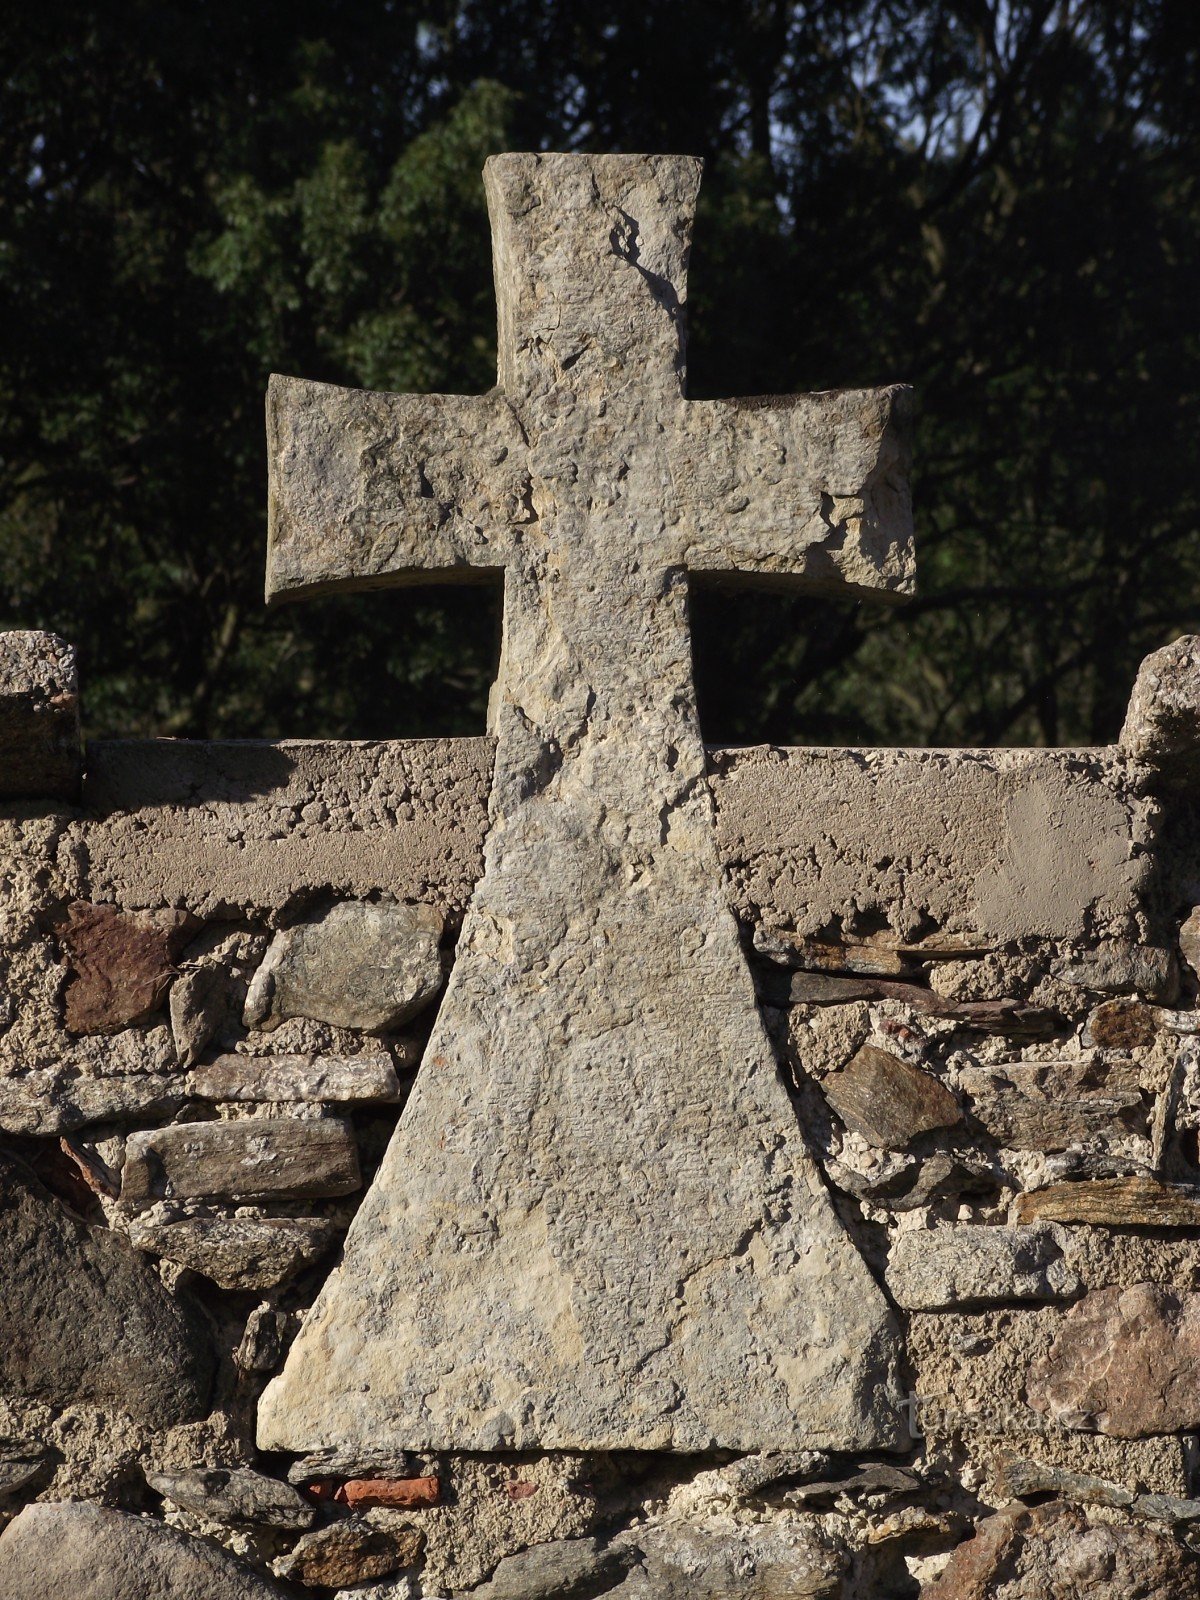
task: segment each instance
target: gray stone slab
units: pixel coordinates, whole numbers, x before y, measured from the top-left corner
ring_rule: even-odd
[[[389,1054],[379,1052],[357,1056],[327,1056],[283,1054],[273,1056],[226,1054],[193,1071],[187,1083],[190,1095],[215,1102],[342,1102],[395,1100],[400,1086]]]
[[[277,933],[251,983],[246,1001],[244,1019],[248,1027],[270,1030],[292,1017],[305,1017],[346,1028],[377,1032],[393,1031],[428,1006],[444,981],[439,949],[444,922],[431,906],[341,901],[313,919],[289,927]]]
[[[0,1129],[13,1134],[47,1136],[67,1133],[87,1124],[169,1114],[178,1109],[186,1095],[181,1076],[156,1073],[132,1073],[103,1077],[86,1077],[46,1068],[17,1077],[0,1077]]]
[[[36,631],[0,631],[0,801],[21,798],[73,800],[79,793],[81,754],[78,684],[75,651],[66,642],[52,633]]]
[[[122,1205],[145,1205],[157,1200],[195,1197],[254,1198],[315,1198],[341,1196],[357,1190],[361,1181],[355,1144],[349,1125],[340,1119],[251,1118],[242,1120],[184,1123],[132,1133],[127,1140],[121,1192]]]
[[[0,1536],[0,1592],[9,1600],[169,1600],[281,1600],[281,1590],[217,1546],[150,1519],[80,1502],[29,1504]]]
[[[337,1232],[333,1224],[325,1218],[191,1217],[163,1222],[134,1217],[129,1224],[130,1242],[138,1249],[205,1275],[222,1288],[268,1290],[279,1286],[316,1261],[328,1250]]]
[[[1064,1261],[1063,1240],[1059,1228],[1046,1224],[1018,1227],[993,1227],[967,1224],[897,1234],[893,1243],[886,1272],[887,1285],[900,1307],[911,1310],[945,1309],[1070,1298],[1081,1290],[1080,1280]]]
[[[485,860],[417,1086],[336,1269],[259,1408],[261,1446],[307,1451],[332,1442],[467,1449],[848,1447],[899,1443],[898,1333],[886,1303],[821,1183],[775,1064],[722,885],[692,681],[686,598],[688,568],[734,567],[818,586],[904,591],[912,579],[903,395],[890,390],[693,405],[683,397],[681,331],[685,257],[699,166],[685,158],[518,156],[489,162],[487,181],[494,222],[503,396],[435,403],[278,379],[269,396],[270,595],[411,579],[417,569],[505,565],[505,632],[492,713],[497,742]]]
[[[588,1600],[611,1591],[638,1562],[640,1553],[634,1548],[607,1545],[597,1537],[549,1541],[502,1559],[490,1580],[472,1591],[473,1600]]]
[[[200,1466],[181,1470],[146,1472],[146,1482],[153,1490],[179,1507],[219,1523],[240,1523],[293,1530],[309,1529],[316,1520],[316,1508],[296,1489],[287,1483],[248,1468],[225,1468]]]

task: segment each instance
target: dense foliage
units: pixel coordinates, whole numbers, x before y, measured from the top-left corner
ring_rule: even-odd
[[[417,591],[266,612],[260,602],[265,517],[261,396],[270,370],[388,389],[485,389],[493,381],[494,331],[481,161],[500,148],[686,150],[707,159],[692,276],[691,392],[736,394],[909,380],[920,395],[916,494],[922,595],[905,613],[745,595],[696,598],[697,658],[710,737],[919,742],[1085,742],[1114,736],[1139,656],[1200,620],[1196,442],[1200,426],[1200,12],[1191,0],[596,0],[254,0],[99,0],[8,8],[0,22],[0,626],[52,626],[81,645],[91,732],[399,734],[477,730],[494,648],[495,596],[484,590]]]

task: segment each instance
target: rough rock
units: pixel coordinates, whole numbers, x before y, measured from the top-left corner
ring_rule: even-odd
[[[1181,925],[1178,940],[1180,955],[1194,976],[1200,976],[1200,907],[1195,907]]]
[[[898,1234],[893,1243],[885,1276],[889,1289],[899,1305],[906,1309],[925,1310],[1026,1301],[1048,1301],[1067,1298],[1079,1292],[1080,1282],[1064,1261],[1062,1237],[1054,1226],[994,1227],[967,1224]]]
[[[216,965],[200,965],[181,972],[171,987],[169,997],[169,1017],[178,1059],[182,1066],[191,1066],[198,1060],[227,1016],[228,1000],[224,973]]]
[[[255,1198],[316,1198],[341,1196],[355,1191],[361,1182],[356,1146],[349,1124],[339,1119],[305,1121],[286,1118],[257,1118],[231,1122],[217,1121],[178,1124],[132,1133],[127,1140],[121,1195],[122,1205],[147,1205],[157,1200],[196,1197]]]
[[[341,1483],[332,1495],[336,1502],[354,1510],[378,1508],[407,1510],[432,1507],[439,1503],[441,1495],[441,1484],[439,1476],[428,1475],[408,1478],[354,1478]]]
[[[1082,989],[1121,995],[1134,994],[1164,1004],[1171,1004],[1178,992],[1178,965],[1173,951],[1164,948],[1127,944],[1120,941],[1110,941],[1095,950],[1056,963],[1053,969],[1055,977]]]
[[[339,902],[318,918],[278,932],[251,983],[245,1006],[245,1022],[250,1028],[273,1029],[289,1017],[306,1017],[344,1027],[380,1032],[398,1028],[433,1000],[444,980],[439,948],[443,925],[441,916],[429,906]]]
[[[739,1458],[716,1471],[721,1490],[738,1498],[750,1498],[781,1483],[812,1479],[829,1471],[832,1458],[824,1452],[800,1451],[796,1452],[765,1452]]]
[[[1047,1355],[1031,1368],[1027,1386],[1030,1405],[1062,1426],[1096,1431],[1113,1437],[1138,1438],[1200,1428],[1200,1294],[1177,1295],[1157,1285],[1144,1283],[1125,1288],[1114,1286],[1091,1293],[1069,1310]]]
[[[346,1057],[303,1055],[261,1056],[226,1054],[191,1073],[188,1090],[196,1097],[218,1102],[256,1101],[263,1102],[320,1102],[393,1101],[399,1096],[399,1086],[392,1060],[385,1052]]]
[[[875,976],[920,976],[922,968],[912,952],[885,945],[836,943],[804,938],[788,932],[756,924],[752,932],[753,949],[772,960],[813,973],[864,974]]]
[[[909,1495],[920,1489],[922,1482],[912,1473],[887,1463],[873,1462],[845,1468],[841,1475],[804,1482],[783,1491],[781,1498],[784,1504],[804,1506],[821,1501],[844,1500],[865,1500],[886,1501]]]
[[[185,1470],[146,1472],[148,1486],[177,1506],[219,1523],[244,1523],[291,1530],[307,1530],[316,1520],[316,1508],[290,1485],[248,1468],[197,1467]]]
[[[50,1452],[44,1448],[29,1442],[1,1442],[0,1447],[0,1501],[25,1489],[47,1474],[51,1458]]]
[[[78,1222],[7,1164],[0,1166],[0,1392],[61,1406],[81,1401],[118,1408],[137,1418],[164,1427],[201,1415],[208,1399],[214,1367],[210,1336],[203,1314],[184,1297],[170,1295],[151,1266],[114,1233]]]
[[[73,902],[56,930],[71,970],[64,997],[64,1019],[67,1030],[76,1034],[113,1032],[148,1020],[164,1002],[175,969],[174,962],[195,923],[185,912],[167,911],[126,913],[111,905]]]
[[[280,1600],[280,1590],[214,1544],[190,1536],[154,1520],[80,1502],[31,1504],[24,1509],[0,1537],[0,1593],[14,1600],[168,1600]]]
[[[997,1486],[1002,1493],[1018,1499],[1028,1499],[1051,1493],[1078,1504],[1089,1504],[1126,1508],[1135,1517],[1177,1525],[1200,1520],[1200,1501],[1159,1493],[1137,1493],[1127,1486],[1090,1474],[1072,1472],[1040,1463],[1015,1458],[1006,1462]]]
[[[288,1482],[302,1486],[325,1485],[331,1495],[335,1481],[356,1478],[402,1478],[416,1474],[416,1458],[405,1453],[385,1450],[374,1451],[368,1447],[331,1446],[313,1452],[292,1462],[287,1471]]]
[[[129,1226],[129,1239],[140,1250],[183,1266],[208,1277],[221,1288],[260,1290],[276,1288],[322,1257],[336,1236],[336,1226],[325,1218],[188,1217],[173,1222],[134,1217]]]
[[[315,1530],[302,1536],[290,1553],[275,1563],[275,1571],[280,1576],[307,1586],[332,1587],[354,1586],[388,1575],[414,1563],[420,1557],[425,1535],[416,1528],[382,1528],[353,1517]]]
[[[1196,1560],[1173,1539],[1141,1527],[1091,1523],[1082,1509],[1050,1505],[1034,1509],[1002,1513],[985,1519],[972,1539],[957,1547],[944,1571],[921,1589],[921,1600],[1070,1600],[1077,1596],[1093,1600],[1194,1600],[1197,1582]]]
[[[1022,1223],[1041,1220],[1061,1223],[1152,1228],[1190,1228],[1200,1226],[1200,1189],[1164,1183],[1153,1177],[1130,1176],[1051,1184],[1016,1197],[1013,1219]]]
[[[637,1562],[640,1553],[634,1548],[610,1546],[595,1537],[555,1541],[535,1546],[518,1554],[506,1557],[498,1565],[490,1581],[472,1591],[472,1600],[588,1600],[611,1591]]]
[[[992,1194],[1006,1183],[1005,1175],[986,1162],[961,1160],[943,1153],[937,1153],[896,1173],[877,1178],[854,1172],[843,1164],[830,1168],[830,1176],[838,1187],[874,1205],[899,1213],[920,1209],[936,1200],[957,1196]]]
[[[1154,1521],[1160,1521],[1175,1526],[1200,1521],[1200,1500],[1157,1494],[1142,1494],[1135,1497],[1130,1508],[1132,1514]]]
[[[271,508],[267,590],[274,598],[473,563],[506,564],[505,635],[491,713],[497,742],[484,873],[467,913],[446,995],[406,1112],[347,1239],[345,1252],[258,1409],[261,1447],[307,1450],[332,1442],[454,1449],[689,1449],[887,1444],[897,1439],[897,1331],[886,1303],[818,1178],[763,1029],[720,869],[694,692],[683,568],[692,563],[895,591],[909,586],[911,525],[904,484],[906,395],[887,390],[791,398],[769,406],[686,400],[680,386],[684,261],[699,167],[685,157],[496,157],[485,170],[496,235],[502,390],[478,397],[368,395],[295,380],[273,380],[268,415]],[[837,479],[831,512],[817,484]],[[362,536],[382,516],[388,537]]]
[[[1154,1009],[1136,998],[1116,998],[1102,1003],[1089,1016],[1083,1035],[1083,1044],[1088,1047],[1115,1050],[1128,1050],[1146,1047],[1153,1044],[1157,1030],[1157,1021]]]
[[[1044,1463],[1014,1458],[1005,1461],[996,1486],[1000,1492],[1014,1499],[1027,1499],[1050,1493],[1079,1504],[1094,1504],[1116,1507],[1129,1507],[1137,1497],[1134,1490],[1124,1485],[1090,1474],[1075,1472]]]
[[[249,1316],[241,1339],[232,1358],[240,1371],[250,1373],[266,1373],[274,1371],[282,1359],[287,1334],[292,1318],[289,1314],[265,1304],[256,1308]]]
[[[842,1577],[847,1563],[841,1550],[803,1526],[745,1525],[733,1531],[710,1531],[670,1522],[634,1529],[628,1541],[642,1553],[642,1561],[611,1594],[621,1600],[835,1600],[842,1592]]]
[[[1188,634],[1143,659],[1137,675],[1120,737],[1121,747],[1137,760],[1171,779],[1185,779],[1191,776],[1200,757],[1200,638]]]
[[[864,1044],[845,1068],[822,1079],[821,1087],[826,1099],[847,1127],[881,1149],[905,1149],[922,1133],[954,1126],[962,1120],[962,1110],[952,1091],[937,1078],[887,1051]]]
[[[65,641],[51,633],[35,631],[9,631],[0,633],[0,801],[23,798],[74,800],[78,796],[81,760],[78,684],[75,652]]]

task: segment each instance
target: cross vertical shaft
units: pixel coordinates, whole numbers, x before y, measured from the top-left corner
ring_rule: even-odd
[[[699,166],[688,158],[510,156],[487,167],[497,279],[501,393],[475,398],[364,397],[310,385],[280,395],[274,437],[271,581],[279,592],[411,578],[416,567],[505,566],[505,636],[493,714],[497,749],[485,861],[419,1080],[344,1253],[259,1412],[263,1447],[308,1450],[335,1441],[410,1448],[852,1448],[898,1442],[895,1330],[884,1300],[823,1190],[772,1057],[722,885],[692,683],[686,604],[688,567],[744,567],[772,580],[901,589],[910,581],[910,538],[894,392],[804,398],[772,408],[686,402],[682,364],[687,252]],[[436,507],[413,532],[413,499]]]

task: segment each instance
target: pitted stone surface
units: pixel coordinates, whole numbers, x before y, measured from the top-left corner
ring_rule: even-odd
[[[335,1271],[259,1410],[262,1447],[310,1450],[337,1440],[409,1448],[748,1448],[899,1443],[895,1327],[884,1299],[822,1188],[763,1032],[720,875],[692,678],[686,606],[688,568],[736,568],[818,584],[903,591],[912,576],[901,394],[890,390],[748,402],[687,403],[683,393],[682,308],[698,163],[675,157],[508,156],[487,165],[499,304],[501,392],[480,398],[371,396],[275,379],[269,402],[272,596],[410,580],[423,568],[505,567],[505,634],[493,714],[497,743],[485,862],[420,1079]]]
[[[1135,926],[1150,871],[1152,802],[1129,794],[1119,750],[834,750],[762,747],[708,749],[708,781],[717,813],[716,844],[734,910],[768,940],[774,930],[796,928],[811,934],[848,925],[864,909],[881,911],[901,938],[932,921],[989,945],[1024,936],[1028,924],[1044,937],[1068,940]],[[273,922],[320,884],[341,898],[380,893],[460,912],[481,874],[494,740],[481,737],[368,743],[119,741],[90,744],[84,794],[88,814],[68,831],[88,862],[90,895],[132,908],[176,903],[202,915],[264,914]],[[926,820],[934,813],[943,821],[932,839]]]

